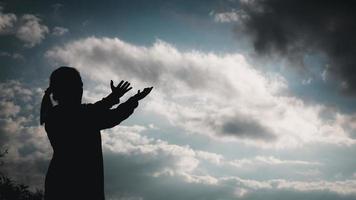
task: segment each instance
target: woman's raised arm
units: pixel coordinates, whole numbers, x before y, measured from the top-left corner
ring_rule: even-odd
[[[147,96],[151,91],[153,87],[148,87],[150,88],[145,88],[142,92],[138,91],[135,95],[131,97],[125,102],[119,105],[117,108],[100,111],[97,113],[98,115],[96,118],[97,123],[98,127],[100,130],[104,129],[111,128],[119,124],[124,120],[128,118],[134,111],[134,109],[138,106],[138,102]]]
[[[128,86],[130,86],[130,83],[126,81],[122,80],[115,88],[113,81],[111,80],[110,84],[111,90],[112,91],[108,96],[103,98],[103,99],[94,103],[95,109],[109,109],[113,106],[120,103],[120,97],[121,97],[130,90],[133,88]]]

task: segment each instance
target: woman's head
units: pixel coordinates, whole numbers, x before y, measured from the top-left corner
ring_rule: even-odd
[[[83,85],[80,74],[79,73],[75,68],[63,66],[53,71],[50,77],[50,87],[49,85],[50,90],[53,95],[53,99],[57,101],[59,105],[76,105],[81,104],[82,97],[83,91]]]
[[[40,115],[40,124],[44,124],[48,117],[49,112],[53,107],[50,96],[50,94],[53,94],[53,99],[57,101],[59,105],[74,106],[80,105],[82,97],[83,89],[83,84],[79,72],[75,68],[62,66],[57,69],[53,71],[50,77],[50,84],[45,93],[42,99]]]

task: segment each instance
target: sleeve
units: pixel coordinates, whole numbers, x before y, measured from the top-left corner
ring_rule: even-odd
[[[117,108],[113,109],[99,109],[95,108],[93,113],[95,118],[94,122],[97,128],[100,130],[111,128],[119,124],[130,116],[134,111],[134,109],[138,106],[138,102],[135,98],[130,98],[125,102],[117,106]],[[95,106],[95,104],[92,105]]]

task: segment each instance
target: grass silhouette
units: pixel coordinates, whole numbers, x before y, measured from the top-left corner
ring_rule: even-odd
[[[43,191],[41,190],[31,191],[27,185],[19,183],[8,177],[1,171],[0,172],[0,200],[42,200],[43,198]],[[0,150],[0,166],[4,165],[5,164],[2,160],[2,159],[5,155],[7,152],[7,150]]]

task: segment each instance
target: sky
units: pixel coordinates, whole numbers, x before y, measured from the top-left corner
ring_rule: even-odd
[[[41,99],[48,84],[50,73],[60,66],[71,66],[79,70],[84,83],[83,103],[93,103],[110,94],[110,79],[117,83],[121,80],[128,80],[134,88],[122,99],[127,99],[139,89],[150,86],[155,87],[150,95],[142,101],[131,117],[115,128],[102,131],[102,138],[105,174],[105,193],[107,199],[120,200],[202,199],[207,200],[241,199],[245,200],[306,199],[356,199],[356,107],[354,103],[356,91],[355,59],[356,29],[355,5],[350,1],[323,1],[231,0],[113,1],[23,1],[0,1],[0,147],[9,150],[4,159],[3,171],[18,181],[30,185],[32,189],[42,189],[52,150],[43,127],[39,125],[39,114]]]

